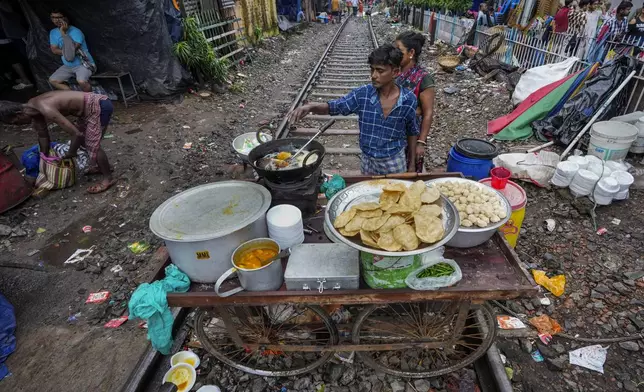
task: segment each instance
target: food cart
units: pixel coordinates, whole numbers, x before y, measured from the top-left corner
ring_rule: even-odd
[[[367,366],[395,376],[413,378],[433,377],[449,373],[471,364],[485,353],[495,339],[496,319],[487,301],[533,296],[537,293],[537,286],[522,265],[517,254],[497,231],[488,242],[472,248],[446,248],[445,257],[456,260],[462,272],[462,280],[453,286],[433,291],[420,291],[409,289],[372,289],[361,279],[359,289],[328,290],[286,290],[285,285],[275,291],[252,292],[244,291],[228,297],[219,297],[210,284],[194,283],[188,293],[167,293],[168,304],[172,307],[198,308],[194,321],[195,333],[205,349],[225,364],[252,374],[263,376],[293,376],[311,371],[327,361],[337,352],[355,352]],[[329,239],[324,233],[324,209],[328,200],[319,199],[319,211],[304,222],[315,230],[306,236],[305,243],[329,243]],[[387,177],[423,181],[457,174],[412,174]],[[348,185],[375,179],[369,176],[344,177]],[[238,282],[228,281],[225,285],[236,286]],[[288,259],[282,259],[283,267],[287,267]]]

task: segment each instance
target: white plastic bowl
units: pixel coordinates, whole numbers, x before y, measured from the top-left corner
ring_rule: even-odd
[[[611,177],[615,178],[618,182],[620,187],[620,192],[628,191],[629,187],[633,184],[634,180],[634,177],[629,173],[625,171],[614,171],[611,175]]]
[[[172,377],[173,373],[181,369],[186,369],[189,373],[188,381],[184,388],[178,389],[178,392],[186,392],[191,390],[194,385],[196,381],[196,370],[191,365],[184,363],[179,363],[179,364],[172,366],[165,374],[163,378],[163,382],[165,383],[167,382],[172,383]],[[178,387],[180,385],[174,384]]]
[[[196,391],[198,392],[221,392],[221,390],[219,387],[212,385],[205,385],[203,386]]]
[[[302,223],[302,215],[300,210],[296,206],[285,204],[275,206],[268,211],[266,216],[267,220],[267,224],[269,228],[285,228],[287,229]]]
[[[174,354],[171,358],[171,366],[174,366],[180,363],[185,363],[194,367],[195,369],[199,367],[200,363],[200,359],[194,352],[190,351],[181,351]]]

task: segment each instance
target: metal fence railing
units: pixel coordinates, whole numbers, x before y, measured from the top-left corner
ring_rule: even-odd
[[[543,65],[559,62],[572,57],[579,58],[569,72],[576,72],[595,62],[605,62],[620,53],[638,54],[641,43],[632,37],[625,37],[619,40],[604,40],[598,42],[595,38],[579,37],[574,34],[552,33],[546,34],[542,31],[523,31],[505,26],[498,26],[485,31],[476,30],[475,46],[481,46],[493,33],[502,33],[505,39],[503,44],[492,57],[502,62],[526,68],[531,68]],[[644,95],[644,62],[639,58],[637,74],[632,79],[630,87],[631,91],[628,103],[623,109],[623,114],[643,109],[642,99]]]
[[[438,13],[440,14],[436,14],[436,38],[441,40],[453,46],[458,44],[468,33],[474,24],[474,20],[470,19],[460,18],[449,15],[445,15]],[[426,19],[430,20],[430,16]]]
[[[575,72],[595,62],[605,62],[620,53],[629,53],[638,55],[639,62],[636,76],[631,81],[629,103],[624,109],[624,113],[628,113],[638,110],[644,110],[644,60],[639,56],[640,48],[644,52],[644,42],[634,37],[623,37],[619,39],[611,39],[599,40],[581,35],[549,32],[543,27],[524,31],[506,26],[497,26],[486,30],[477,29],[474,40],[474,46],[480,47],[492,34],[502,33],[504,37],[504,43],[492,57],[504,63],[527,68],[531,68],[547,64],[560,62],[573,56],[579,58],[570,71]],[[436,23],[435,32],[435,38],[454,46],[464,42],[473,25],[474,20],[435,12]],[[419,9],[411,7],[404,16],[402,20],[425,32],[429,32],[432,15],[432,11]],[[422,12],[422,18],[418,17]]]

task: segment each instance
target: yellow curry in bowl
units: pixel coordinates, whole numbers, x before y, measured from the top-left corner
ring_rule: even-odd
[[[278,254],[277,250],[268,248],[261,248],[257,249],[254,249],[243,253],[240,258],[236,262],[236,266],[247,270],[251,270],[258,269],[267,265],[268,265],[269,260],[276,256]]]

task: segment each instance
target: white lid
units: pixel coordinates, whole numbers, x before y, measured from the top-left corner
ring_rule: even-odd
[[[580,169],[579,164],[571,161],[562,161],[557,164],[557,169],[567,173],[574,173],[578,171]]]

